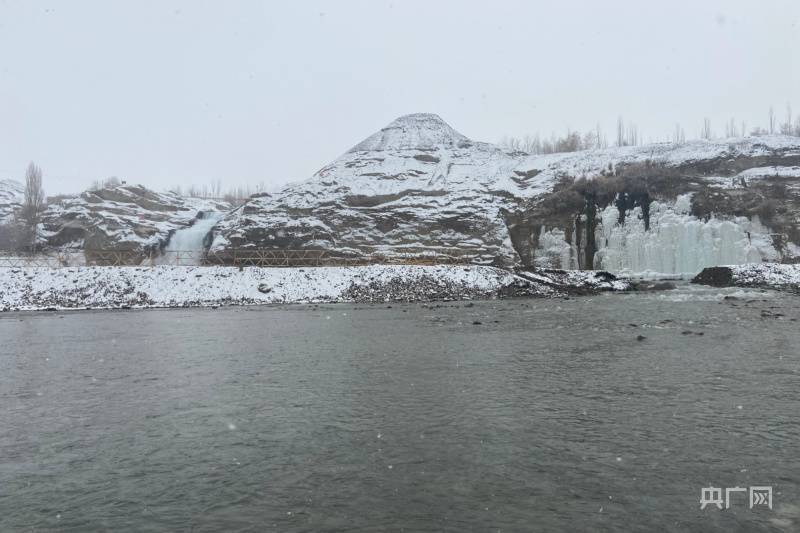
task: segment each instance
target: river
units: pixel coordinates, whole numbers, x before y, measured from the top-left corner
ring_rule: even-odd
[[[800,361],[797,297],[771,292],[685,287],[676,291],[548,300],[520,299],[466,303],[373,305],[305,305],[208,309],[51,313],[0,314],[0,531],[783,531],[800,529]],[[733,493],[731,509],[700,508],[701,487],[772,486],[773,509],[748,506],[746,493]]]

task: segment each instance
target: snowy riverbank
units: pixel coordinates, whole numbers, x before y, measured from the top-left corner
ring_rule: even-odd
[[[716,286],[758,287],[788,290],[800,292],[800,264],[787,264],[763,263],[757,264],[715,267],[706,268],[691,281],[695,283]]]
[[[629,284],[605,273],[588,272],[539,271],[521,275],[488,266],[421,266],[378,265],[359,267],[275,268],[193,267],[189,266],[125,267],[25,268],[0,268],[0,310],[176,307],[321,302],[376,302],[474,299],[524,295],[550,297],[610,290],[628,290]]]

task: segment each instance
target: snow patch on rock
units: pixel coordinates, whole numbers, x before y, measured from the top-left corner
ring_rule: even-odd
[[[706,268],[692,280],[692,282],[707,285],[722,286],[754,287],[791,290],[800,293],[800,264],[789,264],[764,263],[756,265],[735,265]]]

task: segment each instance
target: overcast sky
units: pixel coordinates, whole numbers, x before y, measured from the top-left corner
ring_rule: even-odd
[[[434,112],[472,139],[496,142],[506,135],[563,133],[567,128],[585,130],[600,122],[610,138],[618,114],[636,123],[645,139],[664,140],[679,121],[693,138],[707,115],[719,133],[730,116],[751,126],[764,123],[771,103],[782,118],[788,100],[800,111],[800,0],[622,1],[383,0],[268,1],[72,0],[68,1],[0,0],[0,178],[21,178],[30,159],[42,166],[48,193],[79,191],[97,179],[114,175],[160,189],[177,184],[206,183],[219,178],[226,185],[266,183],[270,187],[305,178],[399,115],[415,112]]]

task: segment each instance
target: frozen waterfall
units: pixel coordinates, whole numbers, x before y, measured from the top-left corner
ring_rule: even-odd
[[[202,218],[197,219],[191,226],[178,230],[172,235],[157,262],[161,264],[177,264],[192,265],[201,263],[206,248],[205,239],[212,228],[222,217],[225,213],[215,212],[202,212]]]
[[[649,230],[645,231],[645,222],[640,206],[627,213],[623,224],[619,224],[619,210],[613,206],[606,207],[598,215],[599,221],[595,235],[598,250],[595,256],[594,267],[598,269],[641,275],[652,275],[665,274],[685,277],[694,275],[709,266],[759,263],[765,260],[778,260],[778,254],[773,245],[767,229],[755,217],[751,220],[745,217],[737,217],[723,220],[712,217],[706,221],[691,215],[691,194],[678,196],[675,204],[651,202],[649,212]]]
[[[678,196],[675,202],[650,202],[649,207],[649,229],[645,231],[645,221],[641,206],[627,211],[623,224],[619,222],[619,209],[612,205],[598,211],[595,239],[597,249],[592,267],[617,273],[646,277],[692,277],[708,266],[731,265],[780,260],[780,255],[774,246],[768,229],[761,224],[756,215],[752,220],[745,217],[701,219],[691,215],[691,194]],[[574,232],[568,237],[562,229],[541,227],[534,259],[536,266],[569,269],[580,268],[578,258],[582,256],[575,244],[579,240]]]

